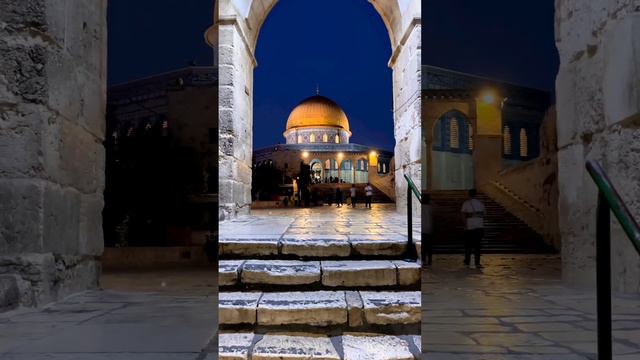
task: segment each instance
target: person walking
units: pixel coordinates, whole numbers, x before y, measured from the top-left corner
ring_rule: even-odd
[[[422,235],[421,248],[422,262],[429,268],[432,264],[432,245],[433,223],[433,207],[431,203],[431,199],[429,194],[425,194],[423,198],[422,211]]]
[[[337,187],[335,192],[335,196],[336,206],[338,208],[342,207],[343,203],[343,195],[341,189],[338,187]]]
[[[350,190],[350,195],[352,208],[356,208],[356,202],[357,190],[354,183],[352,186]]]
[[[371,209],[371,204],[373,192],[373,189],[369,182],[367,183],[364,189],[365,191],[365,208],[367,208]]]
[[[476,268],[482,268],[483,267],[480,262],[481,250],[481,243],[484,233],[484,223],[485,207],[483,203],[475,197],[478,195],[475,189],[471,189],[469,192],[469,198],[463,203],[461,211],[465,221],[465,257],[464,262],[465,266],[469,266],[472,252],[474,253]]]

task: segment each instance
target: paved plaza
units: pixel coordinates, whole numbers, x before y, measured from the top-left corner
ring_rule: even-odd
[[[423,272],[423,323],[422,328],[423,350],[428,360],[578,360],[595,359],[596,345],[595,291],[570,289],[562,285],[559,256],[542,255],[488,255],[483,258],[485,269],[464,269],[461,256],[442,255],[434,257],[434,268]],[[613,327],[615,359],[640,359],[640,295],[615,295],[613,304]]]
[[[39,310],[27,309],[0,314],[0,360],[181,360],[216,359],[217,351],[216,325],[217,321],[215,270],[209,269],[176,269],[163,271],[112,273],[105,274],[101,279],[103,290],[80,293],[56,304]]]

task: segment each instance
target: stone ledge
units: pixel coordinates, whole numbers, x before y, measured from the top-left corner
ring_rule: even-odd
[[[318,291],[310,292],[241,293],[243,292],[219,293],[219,324],[226,325],[248,324],[262,326],[302,325],[321,326],[349,326],[353,328],[368,325],[412,325],[421,323],[421,291],[407,292],[393,292]]]

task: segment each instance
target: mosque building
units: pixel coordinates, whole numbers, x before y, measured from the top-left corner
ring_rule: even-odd
[[[316,94],[300,102],[291,112],[288,118],[284,132],[285,144],[279,144],[255,150],[253,154],[254,169],[266,166],[275,168],[282,173],[282,184],[295,184],[302,164],[310,166],[312,187],[319,191],[336,186],[331,184],[339,184],[343,187],[353,184],[364,184],[369,183],[379,191],[385,193],[390,199],[394,198],[393,189],[393,152],[374,147],[350,143],[352,134],[347,116],[341,107],[334,101],[326,97]]]

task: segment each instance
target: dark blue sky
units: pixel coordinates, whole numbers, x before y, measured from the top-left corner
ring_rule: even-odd
[[[190,61],[195,61],[199,65],[212,65],[213,51],[204,41],[204,33],[213,23],[213,0],[108,0],[108,84],[115,84],[187,66]]]
[[[353,136],[350,142],[381,147],[390,150],[394,148],[393,131],[391,72],[387,65],[391,52],[391,47],[387,31],[380,17],[371,4],[366,1],[344,0],[281,0],[273,9],[262,28],[256,52],[258,66],[255,71],[254,88],[254,149],[285,141],[282,136],[290,110],[303,99],[315,94],[316,84],[320,85],[320,93],[334,100],[343,108],[349,119]]]
[[[525,1],[499,0],[472,1],[468,0],[423,0],[423,45],[422,55],[423,63],[464,71],[546,90],[553,90],[559,61],[554,38],[554,0],[531,0]]]

